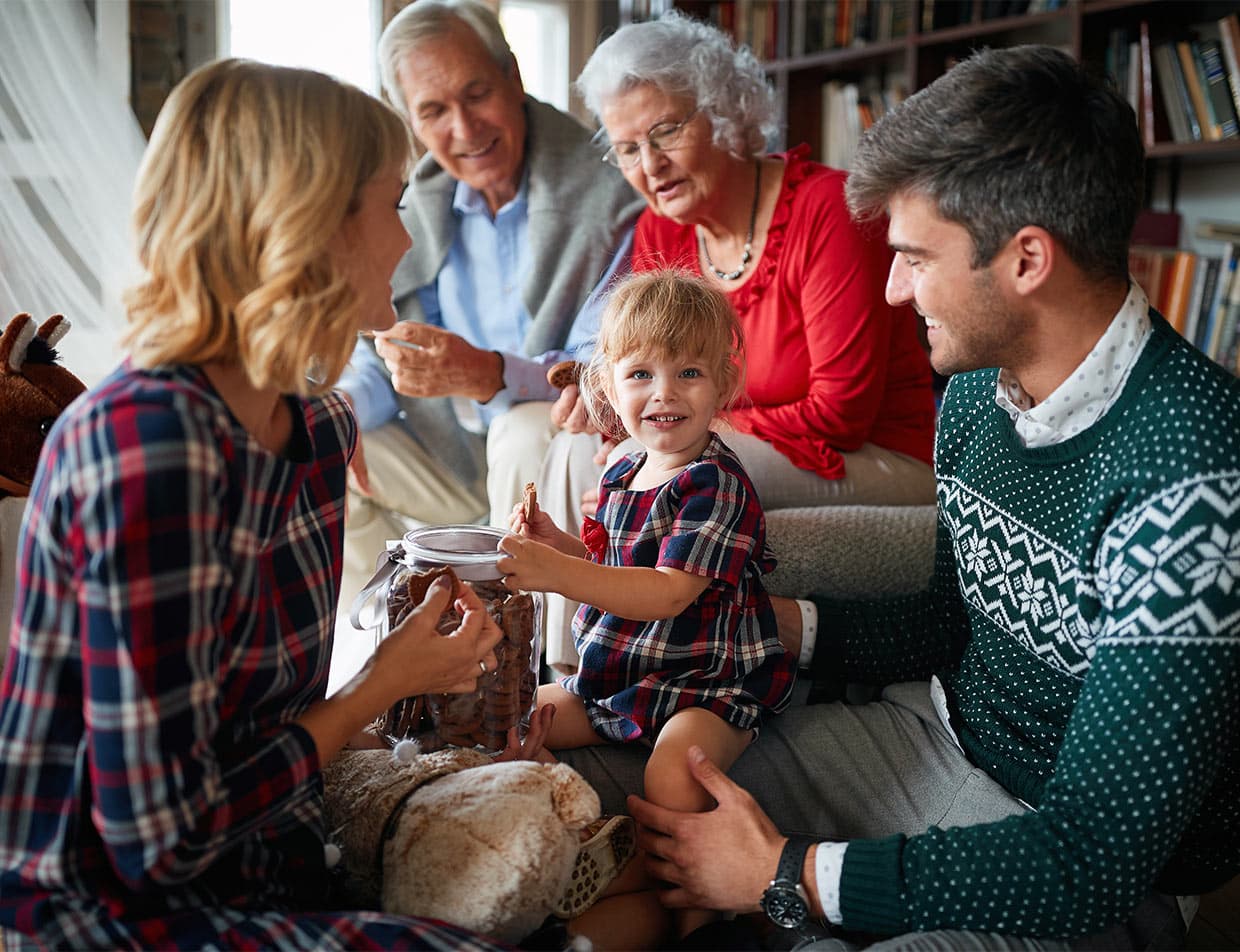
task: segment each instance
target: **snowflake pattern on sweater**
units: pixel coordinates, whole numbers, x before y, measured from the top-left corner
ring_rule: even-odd
[[[1175,895],[1208,891],[1240,872],[1240,550],[1240,383],[1193,350],[1155,313],[1154,330],[1118,400],[1096,424],[1061,444],[1025,449],[994,398],[997,370],[956,375],[945,398],[936,451],[940,522],[935,574],[929,592],[877,604],[822,603],[821,638],[830,637],[850,679],[880,683],[939,675],[947,691],[954,728],[971,760],[1036,810],[992,824],[849,843],[840,884],[844,926],[888,933],[949,927],[1044,938],[1086,936],[1123,920],[1152,887]]]

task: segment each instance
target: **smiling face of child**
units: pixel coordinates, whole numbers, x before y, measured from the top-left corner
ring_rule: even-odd
[[[708,443],[711,423],[722,407],[726,385],[717,369],[704,359],[648,355],[630,355],[614,362],[611,379],[612,401],[627,431],[648,450],[648,462],[661,469],[679,469],[696,459]]]

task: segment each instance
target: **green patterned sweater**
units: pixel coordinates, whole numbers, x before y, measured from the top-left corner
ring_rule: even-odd
[[[1033,937],[1080,937],[1122,922],[1152,887],[1177,895],[1209,891],[1240,871],[1240,382],[1185,343],[1154,313],[1154,330],[1114,406],[1090,428],[1058,445],[1026,450],[995,400],[997,370],[954,376],[945,395],[936,448],[939,518],[935,573],[928,592],[878,603],[819,602],[821,625],[815,668],[874,685],[938,675],[946,687],[954,724],[969,758],[1037,811],[989,824],[849,843],[841,874],[841,908],[845,927],[889,934],[951,927]]]

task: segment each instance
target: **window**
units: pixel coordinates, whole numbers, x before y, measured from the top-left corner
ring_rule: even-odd
[[[375,51],[380,30],[381,0],[231,0],[221,5],[223,48],[220,54],[249,58],[279,65],[316,69],[356,85],[374,94],[378,94],[379,84]]]
[[[569,15],[566,3],[561,0],[502,0],[499,17],[510,46],[518,63],[524,87],[527,93],[562,110],[569,108]]]

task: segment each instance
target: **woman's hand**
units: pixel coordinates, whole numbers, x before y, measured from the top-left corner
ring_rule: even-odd
[[[430,586],[422,602],[383,640],[361,670],[334,694],[312,705],[296,722],[311,735],[321,762],[326,762],[385,710],[401,698],[428,693],[473,693],[483,673],[493,671],[498,664],[493,649],[503,635],[500,627],[487,613],[476,593],[464,583],[454,593],[447,577],[439,577]],[[438,620],[452,598],[462,619],[455,630],[443,636],[437,630]]]
[[[454,593],[446,575],[432,582],[425,598],[379,645],[368,666],[368,675],[392,684],[391,703],[403,697],[427,693],[471,693],[477,689],[477,681],[484,669],[494,671],[497,665],[493,650],[503,633],[471,587],[462,582]],[[442,636],[436,628],[451,596],[462,621],[454,631]]]

